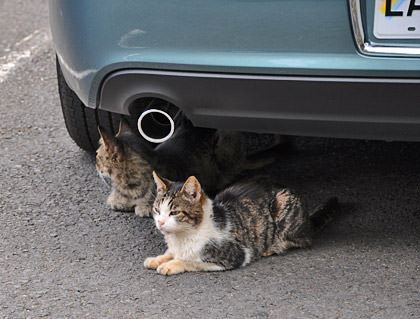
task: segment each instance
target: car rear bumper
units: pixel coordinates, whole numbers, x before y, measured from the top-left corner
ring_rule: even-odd
[[[284,134],[339,137],[364,138],[387,140],[420,140],[420,79],[339,77],[278,76],[164,71],[146,70],[126,70],[113,73],[107,77],[102,86],[98,107],[104,110],[130,115],[130,106],[135,100],[145,97],[154,97],[166,100],[181,108],[196,126],[262,132],[272,132]]]
[[[372,48],[411,46],[420,47],[420,39],[399,41],[375,39],[373,35],[373,1],[362,0],[290,1],[233,1],[227,0],[205,1],[186,0],[160,2],[149,0],[122,2],[111,0],[49,0],[50,19],[53,42],[64,77],[68,85],[86,106],[126,113],[131,102],[151,90],[177,105],[198,125],[216,127],[260,131],[273,131],[290,134],[409,140],[420,140],[419,125],[419,102],[420,59],[418,55],[403,56],[386,51],[378,55],[374,52],[366,52],[367,45]]]

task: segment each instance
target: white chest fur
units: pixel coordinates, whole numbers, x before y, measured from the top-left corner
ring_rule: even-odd
[[[194,261],[200,261],[200,254],[205,245],[211,241],[215,241],[217,242],[223,240],[226,235],[216,228],[212,219],[211,220],[212,211],[210,199],[204,208],[204,215],[201,224],[195,229],[180,233],[168,234],[165,237],[169,251],[173,254],[175,259],[178,259]]]

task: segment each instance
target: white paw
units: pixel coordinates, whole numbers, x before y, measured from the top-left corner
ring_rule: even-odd
[[[158,260],[158,258],[154,257],[148,257],[144,262],[144,267],[148,268],[149,269],[157,269],[160,264]]]
[[[133,206],[128,205],[127,203],[120,200],[115,196],[114,195],[110,195],[107,200],[107,202],[113,210],[120,211],[131,211],[133,210]]]
[[[146,207],[137,205],[135,207],[135,213],[137,216],[144,217],[149,217],[151,215],[151,211],[150,207]]]
[[[178,262],[174,261],[170,261],[160,265],[157,269],[157,272],[163,275],[173,275],[181,273],[185,271],[184,267]]]

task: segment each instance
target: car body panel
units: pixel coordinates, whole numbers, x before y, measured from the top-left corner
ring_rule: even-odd
[[[123,2],[111,0],[50,0],[50,16],[52,33],[56,51],[67,83],[88,107],[101,107],[100,100],[102,85],[109,76],[123,70],[151,70],[201,72],[223,74],[323,77],[416,79],[420,79],[420,58],[407,58],[395,56],[383,57],[372,57],[361,54],[355,45],[348,3],[342,0],[215,0],[211,1],[197,0],[175,0],[167,1],[145,0],[128,0]],[[364,10],[362,18],[366,20],[371,9],[362,2]],[[209,118],[208,126],[218,126]],[[278,105],[278,114],[282,114],[282,106]]]

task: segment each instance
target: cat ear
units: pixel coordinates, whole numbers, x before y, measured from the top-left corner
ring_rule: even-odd
[[[181,190],[181,192],[187,200],[193,203],[197,203],[200,199],[202,194],[201,190],[201,186],[196,177],[192,176],[187,179],[187,180],[184,184]]]
[[[133,134],[132,130],[127,121],[123,118],[121,118],[119,125],[119,130],[116,136],[118,136],[126,134]]]
[[[111,134],[102,128],[103,127],[98,126],[98,130],[102,141],[104,145],[107,150],[113,150],[111,151],[116,152],[118,151],[118,147],[116,138]]]
[[[153,172],[153,176],[157,189],[157,193],[162,193],[166,192],[166,191],[169,186],[169,181],[165,179],[160,178],[155,172],[154,170]]]

